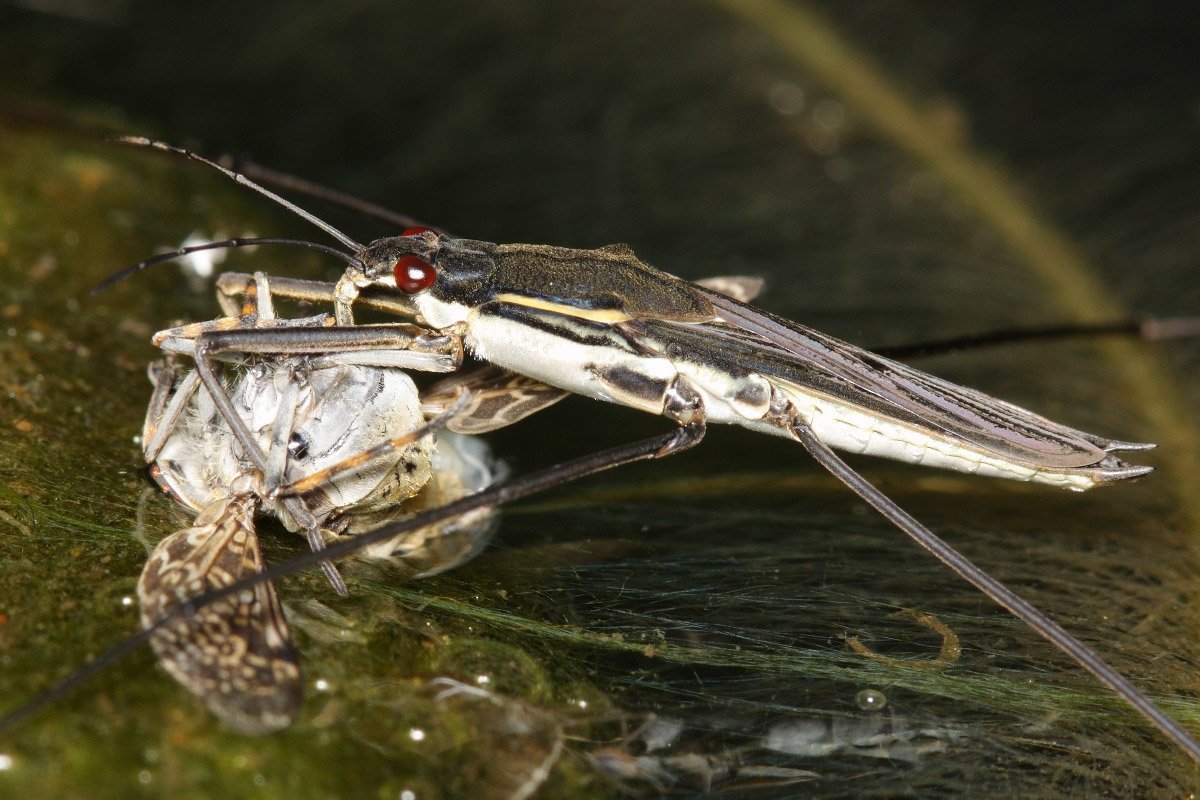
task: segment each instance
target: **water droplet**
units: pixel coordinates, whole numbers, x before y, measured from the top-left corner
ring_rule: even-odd
[[[888,701],[886,694],[881,691],[874,689],[865,689],[858,692],[855,697],[855,701],[858,707],[865,711],[879,711],[886,707]]]

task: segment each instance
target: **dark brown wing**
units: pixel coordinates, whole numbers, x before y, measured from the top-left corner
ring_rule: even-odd
[[[191,692],[201,698],[215,715],[245,734],[262,734],[280,729],[293,722],[302,700],[302,687],[296,652],[272,583],[262,581],[253,588],[199,608],[195,614],[172,621],[154,634],[150,642],[165,670]],[[172,534],[155,546],[137,586],[143,626],[148,627],[168,612],[209,591],[261,572],[264,567],[253,524],[255,498],[246,496],[218,499],[201,513],[194,526]]]
[[[711,323],[691,324],[649,319],[635,323],[649,334],[682,344],[681,350],[699,353],[701,357],[755,371],[771,379],[814,391],[895,420],[930,429],[1004,459],[1029,466],[1069,469],[1102,465],[1117,471],[1127,466],[1106,453],[1116,449],[1142,449],[1152,446],[1116,442],[1064,426],[1019,407],[868,352],[798,324],[763,312],[711,291],[701,289],[712,303],[718,317]],[[1127,468],[1141,473],[1145,468]]]

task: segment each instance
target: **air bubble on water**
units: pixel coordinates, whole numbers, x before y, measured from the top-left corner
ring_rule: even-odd
[[[855,702],[858,707],[865,711],[879,711],[886,707],[888,701],[886,694],[881,691],[874,689],[865,689],[858,692],[855,697]]]

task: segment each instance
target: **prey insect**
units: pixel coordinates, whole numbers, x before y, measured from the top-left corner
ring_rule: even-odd
[[[477,438],[449,433],[435,439],[426,422],[415,383],[403,370],[340,362],[337,355],[261,357],[232,369],[222,384],[227,401],[252,433],[256,454],[248,455],[195,370],[179,370],[173,350],[184,349],[196,331],[214,328],[296,330],[321,324],[322,317],[280,321],[273,315],[267,278],[259,275],[239,316],[162,332],[156,338],[169,355],[150,369],[155,388],[143,431],[144,454],[155,480],[170,496],[198,515],[192,525],[161,540],[151,554],[137,586],[143,625],[148,628],[175,609],[214,590],[263,573],[263,561],[255,529],[255,515],[273,514],[289,529],[332,541],[483,489],[496,474],[485,447]],[[302,685],[297,653],[272,582],[264,581],[247,590],[206,605],[157,631],[150,642],[165,669],[223,720],[243,733],[262,734],[290,725],[301,705]],[[370,546],[366,555],[404,557],[419,575],[432,574],[459,564],[480,550],[492,525],[485,511]],[[409,354],[413,364],[422,363],[420,354]]]
[[[506,245],[449,237],[430,229],[415,229],[363,245],[267,189],[197,155],[145,139],[127,139],[129,143],[180,153],[216,168],[321,228],[346,248],[336,254],[349,266],[329,295],[341,330],[353,331],[353,307],[363,301],[407,313],[481,359],[557,391],[575,393],[667,417],[678,426],[654,454],[663,457],[698,444],[709,422],[735,424],[797,441],[826,469],[943,563],[1077,661],[1198,761],[1200,745],[1134,686],[1060,626],[971,563],[850,468],[832,448],[991,476],[1045,483],[1078,490],[1146,474],[1150,468],[1124,462],[1113,453],[1152,447],[1081,432],[977,391],[945,381],[750,306],[710,288],[690,283],[645,264],[626,245],[580,250],[540,245]]]

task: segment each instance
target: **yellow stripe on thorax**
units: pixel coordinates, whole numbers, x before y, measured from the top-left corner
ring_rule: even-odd
[[[630,320],[631,316],[627,313],[618,309],[586,309],[542,299],[511,293],[501,293],[495,296],[496,300],[563,315],[597,322],[610,323],[618,323]]]

